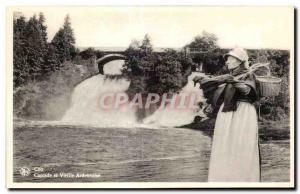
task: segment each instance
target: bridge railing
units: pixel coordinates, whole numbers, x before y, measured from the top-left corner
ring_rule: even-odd
[[[186,49],[185,47],[185,52],[189,53],[190,54],[203,54],[215,51],[217,48],[215,48],[208,50],[202,50],[201,48],[197,47],[187,47]]]

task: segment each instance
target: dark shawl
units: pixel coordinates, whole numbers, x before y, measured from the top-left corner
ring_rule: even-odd
[[[237,107],[237,102],[240,100],[247,101],[251,103],[255,102],[258,98],[255,81],[254,75],[252,74],[248,74],[248,75],[238,80],[238,82],[229,82],[227,83],[223,82],[219,82],[218,77],[210,78],[205,78],[200,81],[200,87],[203,91],[204,95],[208,100],[207,103],[212,104],[214,108],[218,108],[223,102],[224,104],[223,108],[221,112],[236,111]],[[249,93],[246,95],[242,94],[235,85],[237,83],[241,83],[245,84],[251,88]],[[236,73],[231,75],[236,76],[245,73],[245,71],[240,71]]]

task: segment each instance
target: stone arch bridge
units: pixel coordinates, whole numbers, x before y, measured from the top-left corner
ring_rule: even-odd
[[[104,74],[104,70],[103,69],[105,64],[112,61],[117,60],[124,60],[127,58],[124,55],[120,54],[109,54],[105,55],[102,57],[96,60],[97,66],[98,66],[98,70],[100,74]]]
[[[101,47],[96,48],[104,52],[105,54],[104,56],[98,59],[96,59],[96,65],[98,69],[98,73],[103,74],[105,74],[104,73],[103,69],[105,64],[111,61],[118,60],[125,60],[126,58],[124,54],[126,48],[119,48]],[[167,48],[155,48],[154,46],[153,51],[156,53],[162,54],[165,53]],[[181,49],[175,48],[171,48],[175,50],[179,50]]]

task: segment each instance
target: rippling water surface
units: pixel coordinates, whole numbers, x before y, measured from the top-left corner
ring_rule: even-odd
[[[145,181],[150,182],[168,182],[172,181],[181,182],[203,182],[207,181],[208,166],[211,147],[211,138],[200,131],[182,128],[162,128],[158,129],[146,128],[101,128],[55,125],[38,124],[34,125],[15,125],[14,130],[14,181],[21,182],[105,182],[109,181],[118,182],[141,182]],[[262,181],[289,181],[289,140],[278,140],[276,141],[269,141],[261,143],[262,165]],[[102,175],[97,177],[63,178],[59,177],[49,177],[49,174],[53,176],[55,173],[88,174]],[[31,170],[29,176],[21,176],[20,169],[25,167]],[[34,177],[45,174],[45,177]]]

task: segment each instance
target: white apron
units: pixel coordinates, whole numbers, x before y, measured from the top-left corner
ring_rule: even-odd
[[[252,104],[245,102],[238,102],[238,106],[236,111],[226,112],[221,112],[224,104],[220,107],[217,117],[214,132],[211,155],[210,159],[208,181],[215,182],[260,182],[260,176],[259,150],[258,141],[258,125],[257,116],[255,108]]]

